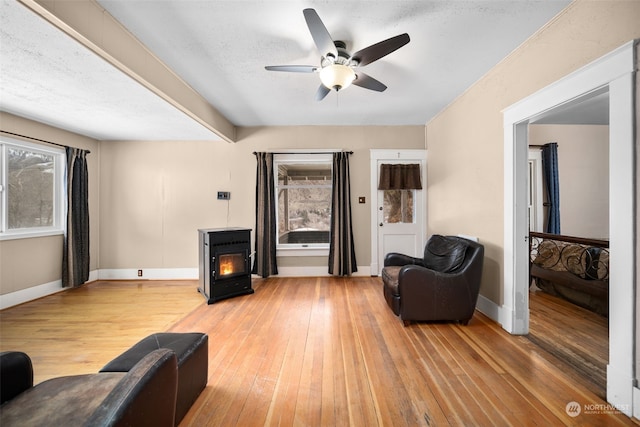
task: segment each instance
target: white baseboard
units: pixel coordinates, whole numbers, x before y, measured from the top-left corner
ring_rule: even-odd
[[[62,286],[62,282],[60,279],[55,281],[32,287],[2,295],[0,295],[0,309],[4,309],[10,307],[30,301],[65,290]]]
[[[637,419],[640,419],[640,389],[634,386],[633,391],[633,417]]]
[[[481,295],[479,295],[476,308],[484,314],[502,326],[502,328],[511,334],[516,335],[526,335],[528,332],[528,328],[523,328],[522,325],[518,325],[514,324],[514,311],[509,307],[503,305],[501,306]],[[520,327],[520,330],[516,331],[516,327]]]
[[[99,270],[94,270],[89,273],[89,278],[87,282],[93,282],[97,280],[98,280]]]
[[[484,314],[488,317],[497,322],[501,324],[501,318],[500,314],[501,310],[499,306],[495,303],[482,295],[479,295],[477,300],[476,309]]]
[[[328,266],[322,266],[312,267],[306,266],[308,267],[278,267],[278,275],[274,277],[327,277],[331,276],[328,272]],[[370,276],[371,270],[369,266],[358,266],[358,271],[351,275],[354,277],[357,276]]]
[[[621,412],[630,417],[634,415],[634,403],[638,397],[636,393],[637,389],[631,386],[633,379],[625,372],[620,371],[613,365],[609,363],[606,368],[607,387],[606,398],[607,402]]]
[[[27,288],[14,292],[2,295],[0,295],[0,310],[37,299],[66,290],[71,288],[63,288],[61,279],[47,283]],[[98,270],[94,270],[89,273],[88,283],[98,280]]]
[[[171,269],[153,268],[148,269],[142,269],[142,276],[138,276],[138,269],[102,269],[98,271],[98,279],[101,280],[183,280],[197,280],[199,277],[199,273],[198,268],[175,268]]]
[[[88,282],[99,280],[199,280],[199,268],[178,268],[172,269],[152,268],[150,269],[142,269],[143,276],[138,276],[138,269],[106,269],[94,270],[90,272]],[[0,310],[56,293],[65,290],[60,279],[46,284],[38,285],[0,296]],[[328,276],[327,267],[280,267],[278,277],[299,277]],[[358,271],[352,276],[369,276],[371,271],[368,267],[358,267]]]
[[[102,269],[98,271],[98,278],[101,280],[137,280],[141,279],[160,280],[196,280],[200,277],[198,268],[179,268],[177,269],[142,269],[143,276],[138,276],[138,269]],[[329,276],[327,267],[323,266],[311,267],[307,266],[305,267],[278,267],[278,275],[275,277],[318,277]],[[358,272],[354,273],[353,276],[369,276],[371,269],[367,266],[365,267],[358,267]]]

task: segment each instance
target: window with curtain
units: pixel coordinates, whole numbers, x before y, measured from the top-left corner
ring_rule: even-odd
[[[414,213],[415,206],[414,199],[414,191],[418,189],[422,189],[420,166],[419,164],[381,164],[380,169],[378,189],[383,191],[383,221],[386,223],[415,223]]]
[[[560,207],[559,184],[558,155],[558,148],[557,143],[553,142],[542,145],[542,163],[544,176],[544,180],[547,190],[547,202],[548,214],[546,232],[553,234],[560,234]]]
[[[14,239],[59,234],[64,233],[64,180],[63,182],[65,156],[62,148],[52,147],[1,137],[0,145],[0,239]]]
[[[331,213],[332,165],[331,154],[274,154],[275,194],[277,201],[277,249],[282,250],[297,250],[328,249]]]

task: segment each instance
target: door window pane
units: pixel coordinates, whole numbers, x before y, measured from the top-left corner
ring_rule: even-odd
[[[385,223],[414,223],[414,190],[384,190],[383,205],[383,214]]]

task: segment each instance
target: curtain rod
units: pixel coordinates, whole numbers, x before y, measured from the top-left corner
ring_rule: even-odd
[[[349,154],[353,154],[353,151],[327,151],[307,152],[293,151],[279,152],[273,151],[269,151],[266,153],[275,154],[332,154],[338,152],[343,152]],[[254,151],[253,154],[255,155],[258,153]]]
[[[62,144],[61,144],[45,140],[24,135],[7,131],[3,130],[0,130],[0,132],[10,135],[25,138],[32,140],[49,144],[65,148],[69,147]],[[88,150],[84,150],[88,153],[86,154],[88,154],[92,153]]]

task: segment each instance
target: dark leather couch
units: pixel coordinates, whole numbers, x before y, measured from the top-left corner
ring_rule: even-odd
[[[457,321],[466,325],[473,316],[479,292],[483,266],[484,248],[481,244],[456,236],[433,235],[428,241],[422,258],[417,258],[398,253],[389,253],[385,258],[382,274],[384,296],[390,308],[403,320],[406,325],[412,321]]]
[[[178,376],[177,359],[173,350],[161,349],[149,353],[128,372],[87,374],[54,378],[33,386],[33,370],[30,358],[23,352],[5,352],[0,354],[0,384],[1,390],[0,425],[5,426],[165,426],[174,426]]]

